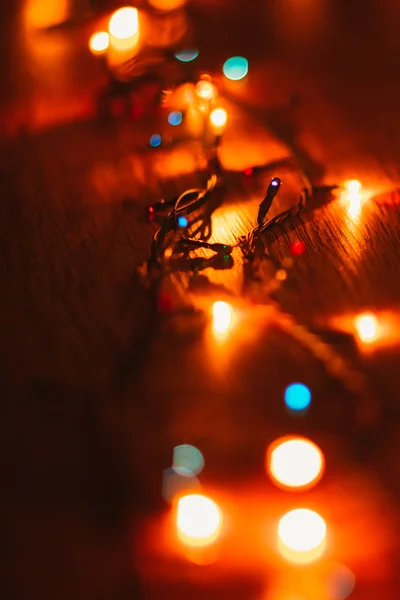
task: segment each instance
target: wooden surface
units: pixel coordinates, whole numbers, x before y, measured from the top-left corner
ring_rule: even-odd
[[[361,179],[371,197],[355,220],[336,196],[318,195],[303,215],[264,241],[274,258],[284,259],[293,240],[304,240],[307,252],[296,260],[287,282],[275,296],[278,308],[311,331],[333,328],[350,333],[353,316],[367,309],[376,310],[391,327],[386,341],[369,352],[360,351],[350,339],[326,334],[331,346],[367,379],[366,391],[351,395],[292,333],[277,308],[243,309],[243,323],[228,345],[216,346],[189,319],[159,321],[152,298],[137,283],[134,270],[147,257],[154,227],[143,219],[143,207],[162,196],[169,197],[199,182],[205,165],[198,143],[177,143],[165,150],[150,151],[146,141],[158,128],[165,129],[166,114],[150,115],[138,122],[117,121],[104,128],[91,116],[91,102],[102,72],[85,50],[87,25],[40,36],[42,55],[27,33],[21,36],[23,4],[4,11],[2,44],[11,58],[3,65],[2,124],[6,133],[1,149],[0,264],[1,383],[3,406],[1,425],[3,568],[2,598],[122,600],[139,597],[138,579],[142,579],[142,598],[188,597],[287,598],[273,591],[274,558],[226,559],[206,577],[171,557],[158,539],[158,522],[165,509],[161,497],[162,472],[170,466],[173,446],[184,442],[198,445],[207,460],[203,481],[238,503],[244,528],[250,513],[263,521],[263,506],[289,502],[268,484],[264,471],[264,453],[268,443],[281,434],[298,431],[321,442],[330,469],[319,491],[306,499],[330,516],[338,542],[331,557],[352,567],[357,577],[354,599],[373,600],[381,594],[389,600],[398,598],[398,504],[400,491],[398,373],[399,225],[399,89],[395,76],[398,60],[396,20],[399,10],[395,3],[363,3],[353,15],[344,2],[302,7],[293,2],[271,2],[267,10],[257,3],[245,16],[239,1],[228,10],[223,1],[195,5],[202,68],[217,69],[228,55],[242,53],[250,58],[250,76],[245,83],[225,87],[230,119],[221,154],[226,173],[223,203],[215,216],[216,229],[227,243],[253,226],[257,205],[272,174],[281,176],[285,184],[277,211],[297,199],[300,180],[282,169],[246,179],[241,169],[295,155],[316,184],[335,184],[351,178]],[[286,384],[301,379],[313,390],[313,408],[304,420],[295,421],[283,411],[282,397]],[[215,285],[223,286],[240,297],[243,267],[238,253],[232,270],[202,272]],[[176,273],[171,281],[178,292],[200,283],[189,274]],[[288,95],[295,91],[301,100],[297,109],[287,109]],[[270,508],[268,520],[277,514],[276,508]]]

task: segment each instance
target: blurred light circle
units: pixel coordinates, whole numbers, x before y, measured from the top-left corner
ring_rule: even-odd
[[[161,141],[162,141],[161,137],[159,134],[155,134],[151,136],[149,142],[151,147],[158,147],[161,145]]]
[[[178,536],[184,543],[194,546],[205,546],[214,542],[220,533],[222,521],[222,516],[219,508],[215,502],[208,497],[198,494],[190,494],[179,499],[177,507],[177,524]]]
[[[109,36],[108,32],[104,31],[100,31],[95,33],[90,37],[89,44],[89,48],[91,52],[95,55],[99,55],[104,53],[108,49],[109,45]]]
[[[115,38],[121,40],[125,40],[137,34],[139,25],[138,20],[138,9],[131,7],[125,7],[117,10],[111,17],[109,23],[109,34]]]
[[[183,476],[192,476],[197,475],[204,469],[204,459],[202,453],[194,446],[185,444],[175,447],[173,453],[173,469],[179,474]]]
[[[188,49],[175,53],[175,57],[181,62],[186,62],[184,63],[190,62],[196,59],[199,55],[199,51],[194,49]]]
[[[378,336],[378,322],[375,316],[371,313],[367,313],[357,317],[355,323],[356,329],[360,340],[365,343],[370,343],[376,340]]]
[[[222,301],[218,301],[213,304],[212,311],[212,324],[214,332],[219,335],[223,335],[228,331],[231,326],[233,318],[233,310],[230,304],[226,302]]]
[[[226,78],[231,80],[236,81],[243,79],[248,73],[248,62],[246,58],[238,56],[235,56],[230,58],[224,63],[223,68],[223,72]]]
[[[181,124],[182,122],[183,117],[181,112],[179,111],[172,111],[168,116],[168,123],[173,126],[177,126]]]
[[[301,383],[293,383],[286,388],[284,395],[284,400],[287,407],[294,411],[300,410],[298,411],[304,410],[310,405],[311,401],[311,392],[309,388],[305,385]]]
[[[218,92],[216,86],[210,81],[206,79],[201,79],[196,86],[196,93],[202,100],[206,100],[210,101],[216,98]]]
[[[183,216],[179,216],[177,220],[177,223],[180,228],[186,228],[188,225],[188,220],[185,216],[181,215]]]
[[[322,554],[325,547],[326,533],[326,525],[322,517],[312,510],[302,508],[298,508],[287,513],[280,519],[278,529],[278,536],[280,544],[280,549],[283,556],[292,562],[301,563],[312,562]]]
[[[211,112],[210,116],[210,120],[213,126],[217,128],[222,128],[226,125],[227,121],[227,113],[225,109],[221,108],[216,108]]]
[[[316,484],[322,477],[325,465],[324,455],[318,446],[313,442],[305,438],[295,437],[284,437],[277,440],[268,448],[267,455],[267,468],[272,479],[279,485],[284,488],[291,488],[302,489],[309,488]]]
[[[339,564],[335,564],[328,576],[327,584],[328,600],[345,600],[351,594],[355,587],[356,581],[355,575],[350,569],[343,565]]]

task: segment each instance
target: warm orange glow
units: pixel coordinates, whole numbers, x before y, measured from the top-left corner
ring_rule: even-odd
[[[344,183],[345,190],[343,193],[343,200],[346,206],[346,209],[349,215],[354,219],[358,216],[361,210],[363,201],[365,198],[361,191],[362,187],[361,182],[357,180],[351,180]]]
[[[104,31],[100,31],[95,33],[90,37],[89,44],[89,48],[93,55],[100,55],[104,53],[108,49],[109,45],[109,34]]]
[[[163,10],[167,11],[174,10],[180,8],[186,4],[186,0],[149,0],[149,4],[158,9],[159,10]]]
[[[50,27],[59,24],[68,19],[68,16],[71,9],[71,0],[60,0],[56,1],[52,0],[26,0],[23,11],[24,21],[25,25],[29,28],[38,29]]]
[[[326,533],[326,526],[325,522],[320,515],[310,509],[299,508],[286,513],[280,520],[278,529],[279,547],[281,553],[287,560],[297,563],[306,563],[311,562],[319,558],[325,549]]]
[[[198,494],[191,494],[181,498],[178,502],[177,509],[177,525],[178,537],[186,544],[192,546],[206,546],[216,541],[221,531],[222,517],[220,510],[215,502],[208,497]]]
[[[210,115],[210,121],[216,134],[221,133],[223,130],[227,122],[227,113],[225,109],[221,108],[217,108],[212,111]]]
[[[314,443],[306,438],[292,437],[285,437],[277,440],[269,447],[267,454],[267,468],[272,478],[280,487],[287,488],[303,489],[312,487],[319,481],[323,474],[325,463],[323,454],[319,447]]]
[[[218,334],[222,334],[226,333],[229,329],[232,323],[233,317],[233,310],[231,306],[225,302],[219,301],[214,303],[212,311],[213,317],[213,328],[214,332]]]
[[[377,340],[378,334],[378,322],[375,316],[371,313],[365,313],[365,314],[358,316],[355,321],[355,325],[359,339],[365,343],[371,343]]]
[[[352,180],[345,183],[345,186],[348,192],[352,194],[359,194],[361,190],[362,186],[360,181],[356,180]]]
[[[210,80],[202,79],[197,83],[196,88],[196,92],[197,96],[203,100],[210,101],[216,98],[217,94],[217,90],[215,86]]]

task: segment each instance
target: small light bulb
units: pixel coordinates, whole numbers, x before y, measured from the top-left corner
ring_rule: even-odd
[[[218,334],[222,334],[226,333],[229,329],[232,323],[233,317],[233,311],[231,306],[227,303],[222,301],[214,302],[213,309],[213,327],[214,331]]]
[[[139,24],[138,13],[137,9],[133,7],[125,7],[117,10],[111,17],[109,24],[109,34],[117,40],[126,40],[134,36],[138,33]]]
[[[373,342],[377,339],[378,335],[378,322],[375,316],[371,313],[367,313],[357,317],[355,323],[356,328],[358,336],[361,341],[365,343],[369,343]]]
[[[89,48],[93,55],[100,55],[104,53],[108,49],[109,45],[109,34],[104,31],[95,32],[90,38],[89,43]]]
[[[183,497],[178,501],[177,510],[177,529],[179,538],[186,544],[192,546],[206,546],[215,542],[221,532],[222,518],[220,510],[216,503],[208,497],[198,494],[190,494]]]
[[[196,95],[203,100],[210,101],[214,99],[217,95],[217,90],[214,84],[210,81],[206,79],[201,79],[196,86]]]
[[[227,122],[227,113],[225,109],[221,108],[217,108],[212,111],[210,115],[210,121],[214,128],[216,132],[221,132],[225,126]]]
[[[308,489],[317,483],[322,476],[324,469],[325,462],[323,453],[317,445],[310,440],[304,438],[292,437],[278,439],[268,448],[267,455],[267,462],[266,466],[272,479],[281,487],[285,489]]]
[[[278,528],[279,547],[283,556],[290,561],[296,563],[308,563],[313,561],[320,557],[325,549],[326,533],[326,526],[325,522],[320,515],[309,509],[300,508],[291,511],[284,515],[280,520]]]
[[[360,181],[356,180],[347,181],[345,185],[349,193],[354,194],[359,194],[361,190],[362,186]]]

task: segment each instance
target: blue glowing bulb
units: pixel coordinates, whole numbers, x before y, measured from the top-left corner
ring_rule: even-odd
[[[175,54],[175,58],[181,62],[190,62],[194,60],[198,57],[199,53],[199,51],[195,49],[189,49],[176,53]]]
[[[235,81],[243,79],[247,75],[248,71],[248,63],[247,59],[243,57],[236,56],[230,58],[224,63],[223,68],[223,72],[226,77],[231,80]]]
[[[155,134],[151,136],[149,142],[151,147],[159,147],[161,144],[161,137],[159,134]]]
[[[204,458],[200,450],[193,446],[185,444],[175,447],[173,453],[173,470],[180,475],[188,477],[192,477],[198,475],[202,470],[204,466]]]
[[[168,123],[173,126],[177,126],[181,124],[182,122],[183,117],[181,112],[179,111],[172,111],[168,116]]]
[[[186,228],[188,225],[188,219],[184,216],[179,216],[177,220],[178,226],[182,228]]]
[[[297,411],[305,410],[309,406],[311,402],[311,392],[309,388],[305,385],[301,383],[293,383],[286,388],[284,396],[284,400],[287,407],[292,410]]]

